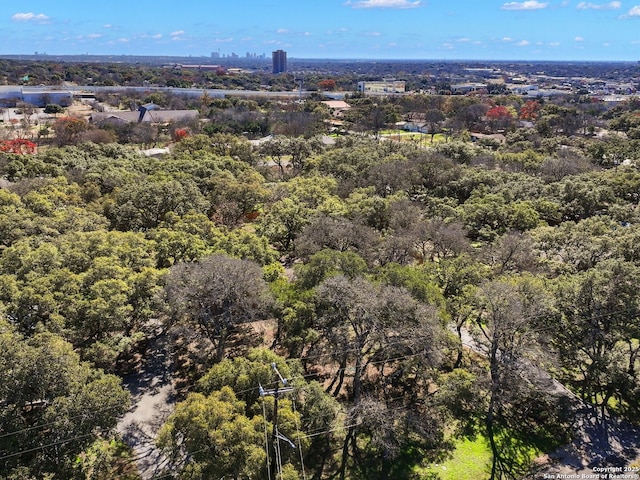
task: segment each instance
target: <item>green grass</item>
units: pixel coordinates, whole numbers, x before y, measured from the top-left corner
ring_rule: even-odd
[[[423,473],[432,472],[438,474],[441,480],[482,480],[488,478],[489,474],[490,465],[492,457],[490,448],[486,439],[482,436],[478,436],[474,439],[463,439],[457,445],[452,457],[441,464],[435,464],[426,469],[421,469]]]
[[[435,143],[446,142],[447,138],[444,134],[435,134],[433,139],[433,143]],[[429,140],[431,137],[430,133],[428,136]]]
[[[384,130],[379,132],[380,135],[391,139],[403,142],[416,142],[424,145],[431,143],[431,134],[427,134],[397,130]],[[433,139],[433,143],[446,142],[446,137],[442,134],[436,134]]]
[[[464,438],[458,441],[451,457],[439,464],[432,464],[427,467],[419,467],[415,469],[420,478],[428,479],[430,474],[437,474],[440,480],[485,480],[489,478],[492,459],[491,449],[487,438],[479,434],[473,439]],[[531,463],[542,451],[535,446],[523,442],[519,439],[498,434],[497,442],[503,445],[503,449],[508,450],[503,452],[513,459],[515,471],[520,471],[524,474],[528,469]]]
[[[404,130],[398,129],[384,129],[379,131],[380,136],[381,135],[391,135],[406,134],[410,132]]]

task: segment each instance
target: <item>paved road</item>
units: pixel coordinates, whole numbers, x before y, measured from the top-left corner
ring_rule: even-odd
[[[246,97],[285,98],[294,99],[307,97],[313,92],[296,90],[292,91],[269,91],[214,89],[192,88],[159,87],[155,86],[82,86],[72,85],[56,86],[26,87],[18,85],[7,85],[0,88],[0,96],[4,94],[6,96],[21,92],[23,88],[31,92],[47,92],[56,91],[77,93],[86,92],[125,92],[129,91],[146,92],[161,91],[170,92],[177,95],[182,95],[200,97],[205,93],[211,97],[242,96]],[[325,96],[335,99],[343,99],[346,94],[352,92],[322,92]]]
[[[167,460],[154,445],[154,440],[159,429],[173,410],[175,402],[175,393],[171,376],[171,357],[167,347],[167,336],[161,332],[159,325],[151,325],[153,330],[149,332],[151,340],[142,365],[140,371],[126,376],[124,380],[125,386],[132,394],[132,408],[121,420],[118,425],[118,430],[127,444],[134,450],[135,460],[143,480],[148,480],[160,474],[167,464]]]

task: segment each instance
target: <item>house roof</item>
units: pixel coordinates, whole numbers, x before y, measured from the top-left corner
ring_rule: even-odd
[[[198,118],[199,114],[197,110],[146,110],[142,119],[143,122],[160,123],[165,123],[182,119],[189,119]],[[138,122],[141,113],[137,111],[117,111],[115,112],[98,112],[92,113],[91,118],[92,123],[113,122],[133,123]]]
[[[492,139],[496,140],[501,143],[505,143],[506,142],[506,138],[504,134],[496,133],[498,134],[485,134],[481,133],[471,132],[470,135],[472,139]]]
[[[328,101],[323,101],[322,103],[326,105],[330,108],[339,110],[344,109],[348,109],[352,107],[349,104],[344,101],[340,100],[332,100]]]

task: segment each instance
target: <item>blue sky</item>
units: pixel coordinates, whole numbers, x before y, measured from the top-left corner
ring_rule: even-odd
[[[0,54],[32,54],[37,51],[52,54],[180,55],[207,56],[218,49],[222,54],[269,53],[277,48],[286,50],[290,58],[435,59],[595,60],[640,60],[640,0],[623,1],[529,0],[517,1],[475,0],[232,0],[171,1],[159,0],[106,0],[86,3],[70,0],[4,1],[0,5]]]

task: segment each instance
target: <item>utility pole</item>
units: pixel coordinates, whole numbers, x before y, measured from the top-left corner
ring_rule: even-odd
[[[288,387],[287,379],[283,378],[274,361],[271,365],[277,377],[276,381],[276,385],[274,389],[265,390],[260,384],[259,388],[260,396],[263,397],[273,395],[274,401],[272,439],[273,449],[271,456],[270,468],[269,473],[269,478],[282,479],[282,463],[280,445],[280,440],[287,442],[292,448],[296,448],[295,444],[290,440],[279,432],[278,427],[278,400],[280,395],[286,393],[294,391],[292,387]],[[279,388],[281,383],[284,388]],[[268,451],[267,456],[269,455]]]
[[[294,78],[294,81],[299,83],[299,102],[302,102],[302,96],[304,77],[302,76],[299,78]]]

